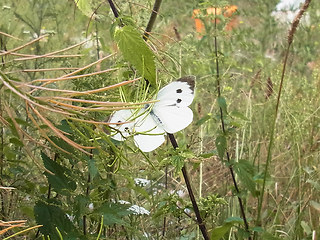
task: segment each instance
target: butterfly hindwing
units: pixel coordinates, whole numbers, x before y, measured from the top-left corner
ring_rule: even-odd
[[[143,113],[146,111],[141,110],[136,114],[131,110],[119,110],[114,113],[109,121],[110,122],[110,126],[120,131],[111,137],[118,141],[124,141],[126,137],[133,136],[134,142],[136,146],[145,152],[149,152],[159,147],[165,140],[164,135],[165,131],[159,126],[158,126],[150,115]]]
[[[162,107],[154,108],[152,113],[151,114],[154,118],[158,120],[158,124],[168,133],[175,133],[185,128],[192,122],[193,118],[193,114],[192,110],[188,107],[179,107],[181,108],[174,106],[160,106]]]
[[[134,137],[135,144],[136,144],[138,148],[144,152],[148,152],[152,151],[160,146],[165,141],[165,137],[164,136],[165,132],[162,127],[157,124],[151,116],[150,114],[145,114],[138,118],[135,127],[135,132],[137,133]]]
[[[135,122],[129,122],[131,117],[132,119],[133,112],[130,110],[121,110],[114,112],[109,121],[111,123],[108,125],[120,131],[111,137],[118,141],[124,141],[126,136],[127,137],[130,136],[134,127]],[[127,122],[129,123],[124,123]],[[125,124],[120,124],[123,123]]]

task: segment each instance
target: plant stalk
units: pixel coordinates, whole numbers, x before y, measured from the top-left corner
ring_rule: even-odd
[[[156,19],[162,2],[162,0],[155,0],[154,7],[153,5],[153,10],[151,14],[150,18],[144,33],[143,38],[146,42],[147,41],[149,37],[151,31],[153,27],[154,23]]]
[[[195,198],[186,168],[186,164],[184,164],[184,165],[181,170],[182,170],[183,175],[187,188],[190,199],[196,216],[197,222],[199,226],[201,232],[205,240],[209,240],[210,239],[207,232],[206,227],[203,221]],[[175,138],[173,134],[168,134],[169,138],[174,149],[178,148],[178,145]]]
[[[276,105],[275,112],[270,132],[270,137],[267,156],[266,163],[264,171],[264,175],[262,187],[258,204],[258,213],[256,223],[259,227],[261,224],[261,214],[263,202],[263,198],[266,186],[267,174],[272,158],[272,150],[274,142],[274,135],[277,121],[277,117],[279,112],[280,100],[284,82],[284,78],[288,59],[289,52],[291,45],[292,44],[294,35],[298,26],[302,16],[309,6],[311,0],[306,0],[304,4],[301,8],[299,12],[296,16],[291,25],[291,27],[288,34],[287,48],[285,52],[285,58],[284,58],[282,71],[279,88],[278,92]]]
[[[247,220],[242,199],[240,196],[240,192],[232,165],[229,165],[229,169],[232,179],[234,187],[236,191],[240,209],[241,214],[244,222],[245,228],[245,229],[249,234],[249,235],[248,239],[251,240],[248,221]],[[220,76],[219,69],[218,52],[218,48],[217,37],[215,33],[214,38],[215,51],[216,65],[216,73],[217,89],[218,97],[221,97],[221,89]],[[226,135],[224,116],[222,107],[219,107],[220,112],[221,126],[223,133]],[[228,163],[232,162],[231,161],[230,156],[228,149],[226,149],[226,155]],[[217,20],[215,17],[214,27],[215,25],[215,31],[217,31]],[[216,10],[217,10],[215,7],[215,16],[217,15]]]

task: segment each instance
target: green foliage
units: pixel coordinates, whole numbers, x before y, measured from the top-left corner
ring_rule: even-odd
[[[49,202],[42,201],[38,201],[35,205],[34,210],[36,222],[44,226],[40,228],[41,233],[46,236],[50,236],[50,239],[59,239],[59,234],[60,233],[64,239],[83,239],[80,234],[72,223],[69,219],[64,211],[59,207],[59,203],[55,201],[47,201]],[[58,233],[56,229],[58,229],[59,233]]]
[[[150,49],[146,43],[142,38],[141,34],[132,26],[128,25],[126,26],[116,28],[114,35],[115,41],[116,39],[117,44],[125,59],[130,63],[139,71],[141,75],[145,77],[152,85],[156,86],[156,76],[155,57],[154,53]]]
[[[133,213],[131,212],[133,211],[128,210],[129,206],[128,204],[112,203],[104,203],[97,211],[96,213],[103,216],[104,220],[104,224],[110,226],[116,224],[124,225],[126,226],[127,225],[126,221],[123,220],[123,217],[127,216]]]
[[[252,196],[254,196],[256,197],[258,193],[256,189],[256,184],[254,180],[254,178],[255,174],[253,165],[249,162],[245,160],[239,160],[239,162],[234,163],[234,169],[241,182],[243,183],[245,188],[246,188],[251,192]]]
[[[213,229],[210,234],[211,235],[210,239],[213,240],[218,240],[222,239],[224,235],[229,232],[232,227],[236,225],[244,223],[242,222],[244,221],[240,218],[236,217],[233,217],[226,219],[223,225],[220,226]]]
[[[216,139],[215,144],[217,148],[218,154],[219,157],[221,161],[223,161],[227,146],[227,141],[226,137],[222,134],[216,137]]]
[[[52,173],[46,172],[45,173],[45,174],[48,180],[48,182],[56,192],[61,194],[64,195],[69,195],[75,190],[77,186],[75,181],[72,180],[72,174],[70,170],[60,165],[48,157],[42,152],[41,154],[42,160],[43,158],[44,166]]]

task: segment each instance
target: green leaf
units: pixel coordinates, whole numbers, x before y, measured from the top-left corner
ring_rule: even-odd
[[[98,174],[98,169],[97,169],[95,160],[93,158],[89,158],[88,161],[88,167],[90,175],[90,176],[93,180]]]
[[[232,223],[226,223],[221,226],[217,227],[211,231],[211,235],[210,240],[220,240],[226,233],[230,231],[230,230],[233,225]]]
[[[275,236],[274,236],[271,234],[267,232],[266,232],[262,234],[261,239],[266,240],[281,240],[281,238],[279,238]]]
[[[223,113],[223,114],[227,114],[227,106],[225,98],[220,96],[220,97],[217,98],[217,101],[220,108],[222,109]]]
[[[233,111],[229,114],[234,117],[245,121],[249,121],[249,119],[241,113],[237,111]]]
[[[232,227],[237,224],[243,224],[243,219],[239,217],[230,217],[225,220],[223,225],[218,227],[217,227],[211,231],[211,236],[210,240],[218,240],[222,238],[226,233],[230,231],[231,227]]]
[[[256,182],[254,180],[254,169],[253,165],[249,162],[245,160],[239,160],[239,162],[234,163],[234,169],[238,176],[240,180],[248,189],[252,194],[253,196],[257,196],[256,186]]]
[[[306,234],[311,234],[312,232],[311,228],[310,227],[307,222],[303,221],[302,220],[300,224]]]
[[[212,114],[210,113],[207,114],[196,122],[196,125],[199,126],[203,124],[212,118]]]
[[[243,224],[243,219],[239,217],[231,217],[227,218],[224,222],[226,223],[239,224]]]
[[[101,17],[101,16],[96,14],[94,8],[94,6],[92,6],[91,0],[75,0],[76,5],[81,12],[88,17],[94,19],[100,19]]]
[[[40,232],[45,235],[49,235],[51,239],[60,239],[58,234],[55,228],[58,228],[64,240],[70,239],[78,239],[82,236],[80,234],[72,223],[67,216],[65,212],[61,209],[57,203],[53,201],[49,202],[37,201],[34,210],[35,217],[37,224],[43,225],[43,227],[39,228]]]
[[[118,28],[115,30],[114,37],[117,43],[119,48],[123,55],[125,59],[133,65],[140,73],[142,75],[149,81],[151,85],[156,85],[156,76],[155,57],[153,53],[149,48],[145,41],[142,38],[141,34],[132,26],[126,26]]]
[[[13,144],[18,147],[23,147],[24,145],[18,138],[12,137],[14,138],[10,138],[9,142]]]
[[[52,160],[42,152],[41,154],[45,167],[55,175],[53,175],[47,172],[45,172],[45,174],[49,182],[54,190],[59,193],[63,195],[70,195],[70,192],[74,191],[77,187],[76,182],[72,180],[71,175],[71,171],[68,169],[60,165],[56,162]]]
[[[221,161],[223,160],[227,145],[227,141],[225,136],[223,135],[219,135],[216,139],[216,145],[219,157]]]
[[[108,225],[119,224],[124,225],[128,224],[123,220],[123,217],[127,216],[133,213],[131,212],[133,211],[128,210],[129,205],[125,204],[115,203],[104,203],[97,211],[97,212],[99,215],[103,215],[104,222],[103,223],[104,225]]]
[[[217,155],[217,151],[213,150],[215,151],[209,151],[211,152],[204,153],[200,155],[199,156],[199,157],[206,158],[213,157],[211,156]]]
[[[88,206],[89,204],[89,198],[83,195],[79,195],[74,198],[74,202],[73,206],[74,212],[76,219],[80,219],[83,215],[87,214],[89,210]]]
[[[316,202],[312,200],[311,199],[310,204],[314,209],[315,209],[320,212],[320,203]]]

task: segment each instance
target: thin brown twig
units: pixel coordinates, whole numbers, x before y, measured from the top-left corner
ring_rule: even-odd
[[[46,37],[48,37],[47,33],[46,35],[43,35],[31,41],[16,48],[12,49],[11,50],[0,53],[0,57],[1,56],[7,55],[22,49],[36,42],[41,40],[42,39]]]

